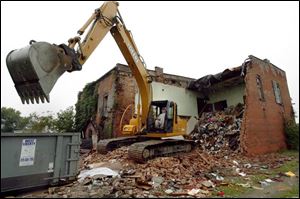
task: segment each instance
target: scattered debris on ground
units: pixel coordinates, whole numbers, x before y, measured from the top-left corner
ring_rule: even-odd
[[[190,137],[198,143],[195,149],[188,153],[177,154],[176,156],[168,157],[160,157],[150,160],[143,164],[137,163],[128,158],[128,151],[129,147],[121,147],[104,155],[93,151],[82,149],[77,181],[64,186],[56,187],[51,187],[42,194],[29,194],[22,196],[28,198],[32,197],[51,198],[58,197],[67,198],[71,197],[84,198],[108,197],[121,198],[129,197],[148,198],[180,197],[185,198],[222,197],[226,197],[226,191],[222,191],[222,187],[238,186],[246,189],[263,190],[271,184],[275,182],[280,182],[285,178],[291,178],[295,176],[294,172],[288,171],[272,177],[268,176],[268,170],[277,168],[294,158],[275,153],[251,157],[247,157],[241,154],[239,147],[239,137],[244,107],[240,104],[236,106],[227,108],[223,111],[215,112],[203,113]],[[251,177],[258,173],[265,176],[264,178],[253,180]],[[232,178],[239,178],[243,181],[233,183]]]
[[[137,197],[141,198],[168,197],[198,198],[209,197],[224,197],[224,191],[215,192],[215,188],[229,186],[232,182],[226,179],[234,177],[239,177],[246,180],[259,171],[265,173],[270,169],[279,167],[286,161],[293,159],[279,154],[269,154],[248,158],[239,153],[228,150],[223,150],[216,154],[211,154],[199,147],[189,153],[186,153],[171,157],[159,157],[142,164],[136,163],[127,157],[128,147],[123,147],[103,155],[95,152],[82,154],[80,162],[80,174],[77,181],[67,185],[58,187],[51,187],[44,193],[37,195],[25,195],[22,197],[48,197],[46,198],[61,197],[65,198],[74,197],[82,198],[109,197]],[[261,180],[257,180],[256,185],[251,182],[235,184],[242,187],[252,189],[262,189],[269,184],[287,177],[286,175],[292,176],[293,173],[283,174],[271,179],[267,178]]]

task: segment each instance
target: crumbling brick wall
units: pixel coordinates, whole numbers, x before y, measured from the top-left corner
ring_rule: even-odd
[[[100,81],[98,89],[98,101],[96,119],[96,125],[98,129],[98,135],[100,139],[109,138],[113,137],[112,133],[113,125],[113,106],[115,99],[114,100],[115,94],[114,96],[115,88],[115,72],[112,70],[105,75],[101,77],[98,81]]]
[[[285,72],[272,64],[267,60],[261,60],[253,56],[250,56],[251,60],[247,66],[247,70],[245,80],[246,86],[245,90],[246,96],[246,103],[243,121],[241,129],[241,144],[242,148],[248,155],[252,155],[278,151],[278,150],[286,148],[284,129],[284,119],[292,119],[292,108],[291,99],[289,94],[286,76]],[[282,102],[281,104],[277,103],[276,101],[272,83],[274,80],[279,83],[280,91]],[[261,94],[260,87],[263,89]],[[259,83],[258,77],[261,82]]]
[[[132,118],[132,114],[134,106],[134,98],[135,94],[137,91],[137,86],[134,78],[133,78],[131,73],[122,70],[118,70],[116,77],[116,87],[115,100],[113,123],[113,129],[114,137],[118,137],[122,135],[122,132],[120,128],[120,124],[122,115],[125,110],[128,106],[132,104],[126,112],[123,118],[122,125],[129,124],[130,119]]]
[[[98,93],[98,100],[96,120],[96,125],[99,132],[98,134],[100,139],[110,138],[117,137],[122,135],[120,127],[121,118],[124,111],[130,104],[134,105],[135,95],[137,93],[138,89],[135,78],[132,75],[130,70],[128,66],[121,64],[117,64],[113,69],[108,72],[103,76],[96,81],[99,82]],[[161,82],[166,84],[175,85],[179,87],[186,87],[189,81],[194,79],[180,76],[172,75],[163,73],[163,69],[159,67],[155,67],[155,71],[151,70],[148,70],[149,75],[152,77],[153,81]],[[134,106],[131,106],[127,111],[124,116],[123,120],[122,125],[129,124],[130,119],[131,119]],[[102,107],[104,106],[105,96],[107,96],[107,103],[106,107]]]

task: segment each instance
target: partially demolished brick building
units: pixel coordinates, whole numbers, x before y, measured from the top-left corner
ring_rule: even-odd
[[[226,108],[228,104],[233,105],[239,103],[244,103],[244,111],[240,133],[240,142],[242,150],[248,154],[251,155],[277,151],[286,147],[284,128],[284,120],[294,120],[293,110],[288,88],[286,75],[284,71],[271,63],[267,59],[263,60],[250,55],[241,66],[230,70],[228,69],[216,75],[209,75],[192,82],[188,89],[196,90],[204,94],[208,103],[207,111],[214,111]],[[203,106],[202,100],[198,105]]]
[[[161,90],[178,87],[190,92],[189,98],[195,98],[194,103],[189,101],[188,105],[193,107],[197,112],[199,118],[202,113],[208,112],[221,111],[229,107],[239,104],[243,105],[244,109],[239,137],[241,150],[249,155],[261,154],[276,151],[286,147],[284,129],[284,121],[294,119],[293,110],[287,84],[287,80],[285,72],[271,63],[267,60],[262,60],[254,56],[249,56],[241,66],[231,69],[227,69],[222,72],[215,75],[207,75],[197,80],[190,78],[168,74],[164,74],[162,68],[156,67],[155,71],[149,70],[148,71],[154,82],[159,82],[165,85],[172,85]],[[94,145],[96,144],[96,140],[120,136],[121,134],[120,122],[122,114],[128,105],[136,103],[135,97],[138,90],[134,78],[126,65],[118,64],[114,68],[99,79],[98,96],[98,103],[96,119],[87,126],[85,130],[85,137],[90,137],[95,134]],[[123,122],[124,125],[131,117],[132,108],[126,113]],[[191,120],[194,118],[195,114],[190,115]],[[180,106],[185,106],[182,102]]]
[[[94,136],[94,146],[96,143],[95,139],[102,139],[116,137],[121,136],[121,130],[120,123],[122,115],[127,107],[128,107],[127,111],[125,112],[123,121],[121,125],[127,124],[131,118],[134,111],[135,97],[138,92],[138,88],[134,78],[131,73],[130,68],[126,65],[120,64],[116,64],[116,66],[109,71],[104,75],[97,80],[98,84],[98,98],[97,113],[94,121],[90,121],[86,126],[83,137],[87,138]],[[172,85],[183,89],[186,88],[191,81],[196,80],[191,78],[180,76],[163,73],[163,69],[159,67],[155,67],[155,70],[147,70],[153,82],[159,82],[165,85]]]

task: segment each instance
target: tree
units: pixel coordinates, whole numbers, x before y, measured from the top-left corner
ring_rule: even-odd
[[[69,106],[66,110],[58,112],[57,114],[57,118],[54,121],[54,127],[56,131],[61,132],[74,132],[75,130],[75,115],[72,105],[70,108]]]
[[[14,129],[23,129],[28,123],[28,119],[26,118],[21,117],[21,112],[12,108],[1,107],[1,124],[3,124],[3,128],[1,128],[1,131],[6,132],[13,132]]]
[[[75,127],[76,131],[81,132],[89,119],[97,114],[97,110],[98,92],[97,94],[98,85],[97,80],[93,82],[89,83],[84,87],[83,91],[78,93],[78,99],[75,105],[76,110],[75,121]]]
[[[50,131],[51,130],[54,128],[54,119],[53,115],[40,116],[36,113],[34,112],[33,114],[32,112],[28,118],[29,122],[28,127],[27,129],[33,132],[43,132],[47,127]]]

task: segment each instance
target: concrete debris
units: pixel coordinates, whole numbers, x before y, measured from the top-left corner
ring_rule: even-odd
[[[191,195],[194,196],[200,192],[200,189],[193,189],[191,191],[190,189],[187,193],[189,194],[187,195]]]
[[[210,187],[215,187],[215,186],[209,179],[208,181],[204,181],[203,180],[202,185],[204,185],[204,186],[209,188]]]
[[[152,183],[154,188],[158,187],[164,182],[164,178],[162,177],[152,177]]]
[[[195,126],[194,130],[191,132],[190,137],[198,142],[198,144],[201,148],[209,153],[217,153],[223,150],[227,150],[229,149],[233,151],[239,150],[239,146],[240,140],[239,138],[242,119],[244,108],[242,104],[239,104],[235,106],[230,106],[223,111],[213,112],[204,112],[198,120],[198,122]]]
[[[184,197],[206,198],[212,196],[217,187],[230,186],[229,178],[239,176],[239,173],[244,173],[250,176],[256,172],[266,172],[259,169],[266,164],[270,168],[275,168],[288,160],[286,157],[281,157],[280,154],[270,154],[252,157],[246,157],[236,151],[226,150],[220,151],[216,154],[212,154],[199,147],[188,153],[171,157],[160,157],[150,160],[143,164],[136,163],[128,158],[128,147],[122,147],[106,154],[90,153],[82,154],[80,158],[80,174],[78,178],[83,180],[75,181],[70,184],[58,187],[52,187],[39,194],[31,194],[32,197],[45,198],[63,197],[74,198],[125,198],[137,197],[141,198]],[[274,177],[261,182],[261,187],[250,186],[254,189],[261,189],[272,181],[276,181]],[[249,183],[243,184],[239,186],[249,187],[252,182],[246,177],[241,177]],[[285,178],[284,173],[275,177],[280,181],[280,177]],[[94,172],[103,169],[104,167],[106,172]],[[224,196],[224,192],[220,191],[219,196]],[[93,173],[88,176],[88,171]]]
[[[170,194],[174,192],[173,190],[169,189],[165,190],[166,195],[167,194]]]

